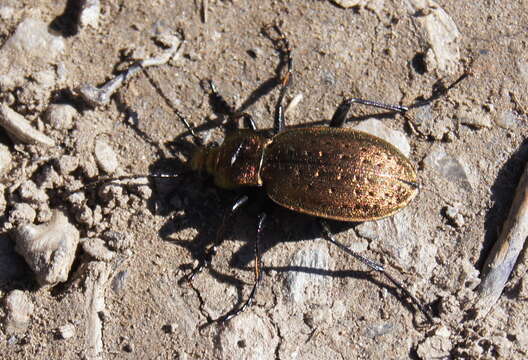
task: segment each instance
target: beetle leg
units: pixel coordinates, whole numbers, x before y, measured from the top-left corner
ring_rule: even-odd
[[[189,282],[191,282],[195,276],[199,273],[205,268],[209,266],[213,257],[217,254],[217,249],[223,242],[225,238],[225,231],[229,222],[234,214],[244,205],[248,203],[248,196],[244,195],[236,200],[234,204],[225,212],[222,223],[218,230],[216,238],[214,242],[205,252],[205,254],[198,264],[185,278]]]
[[[276,103],[274,121],[274,134],[281,132],[284,128],[285,119],[284,118],[284,108],[282,103],[293,76],[293,64],[292,51],[289,42],[287,38],[278,25],[269,25],[263,28],[266,34],[274,43],[276,47],[281,53],[281,63],[279,70],[279,72],[284,64],[287,66],[285,74],[280,79],[280,84],[281,86],[279,96]],[[272,38],[267,32],[270,27],[274,29],[278,35],[278,38]]]
[[[254,131],[257,131],[257,127],[255,123],[250,114],[244,112],[242,113],[238,112],[231,106],[228,103],[221,94],[220,94],[216,85],[211,79],[209,82],[213,99],[212,100],[215,106],[215,109],[218,113],[223,114],[228,116],[230,121],[231,122],[242,117],[246,127]]]
[[[363,99],[355,98],[350,98],[344,100],[339,106],[335,112],[329,125],[331,127],[342,127],[346,121],[346,117],[350,109],[351,105],[355,103],[384,109],[402,113],[407,112],[408,108],[404,106],[387,104],[382,103]]]
[[[433,319],[429,312],[425,308],[415,296],[411,294],[411,292],[404,287],[402,283],[397,280],[385,270],[383,266],[373,261],[368,259],[353,251],[343,244],[335,240],[329,229],[327,222],[323,219],[319,219],[323,232],[325,238],[330,242],[335,245],[348,254],[352,256],[374,270],[383,273],[385,277],[404,293],[405,295],[409,297],[412,301],[425,316],[429,322],[433,323]]]
[[[262,264],[260,249],[259,245],[261,240],[263,229],[264,224],[266,217],[266,213],[261,213],[258,218],[257,232],[254,250],[255,251],[254,270],[254,284],[249,296],[242,306],[238,308],[231,311],[225,315],[215,321],[221,322],[225,322],[245,311],[248,307],[252,305],[256,295],[257,290],[261,282],[262,278],[261,264]]]

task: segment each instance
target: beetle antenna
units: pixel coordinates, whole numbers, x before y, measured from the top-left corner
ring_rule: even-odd
[[[174,179],[179,177],[183,173],[177,174],[168,174],[160,173],[158,174],[148,174],[128,175],[112,177],[108,176],[99,177],[95,180],[92,181],[85,184],[79,189],[69,191],[68,195],[79,192],[84,190],[94,188],[106,184],[112,183],[116,183],[116,185],[125,185],[118,182],[128,180],[152,179],[169,178]],[[137,183],[127,183],[126,185],[148,185],[147,181],[141,182],[138,181]]]
[[[195,145],[199,147],[202,147],[204,143],[203,139],[197,135],[193,128],[187,120],[176,107],[173,103],[165,94],[161,89],[157,82],[152,78],[148,72],[144,69],[145,75],[151,84],[156,90],[166,104],[180,120],[184,125],[192,137]]]

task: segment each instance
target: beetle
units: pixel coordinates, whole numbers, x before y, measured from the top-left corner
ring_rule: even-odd
[[[196,149],[189,161],[191,170],[209,173],[217,186],[226,190],[260,188],[267,197],[280,206],[318,218],[324,238],[372,269],[381,273],[410,299],[432,324],[433,319],[430,313],[413,294],[379,264],[355,252],[336,240],[330,231],[326,220],[357,222],[378,220],[392,215],[409,204],[419,191],[417,174],[410,160],[394,146],[384,140],[370,134],[344,127],[349,111],[353,104],[366,105],[404,114],[409,107],[356,98],[345,98],[335,112],[327,127],[315,127],[286,129],[283,102],[293,76],[292,51],[288,40],[278,25],[267,25],[263,31],[274,43],[282,58],[278,73],[284,65],[286,69],[284,75],[278,75],[280,88],[279,95],[275,105],[274,126],[270,136],[261,134],[250,114],[236,111],[221,95],[213,82],[209,82],[213,102],[218,105],[217,112],[228,116],[228,125],[236,128],[227,134],[221,146],[205,146],[188,121],[172,104],[155,83],[154,87],[184,125],[193,139]],[[244,194],[237,198],[225,212],[223,220],[216,237],[192,271],[182,279],[190,283],[196,275],[209,265],[223,241],[226,224],[235,214],[249,202],[249,196]],[[256,238],[254,244],[254,282],[251,292],[243,304],[217,319],[208,319],[209,323],[228,321],[248,308],[253,302],[262,277],[260,246],[264,225],[267,215],[262,211],[258,217]],[[433,101],[446,93],[469,75],[468,70],[448,87],[436,85],[430,98],[412,105],[418,107]],[[164,174],[148,174],[106,178],[102,178],[87,185],[91,186],[111,181],[138,178],[172,178],[178,175]],[[240,129],[236,125],[241,118],[247,129]],[[269,34],[272,28],[278,36],[274,37]]]
[[[242,118],[247,129],[237,129],[226,135],[222,145],[214,147],[203,146],[203,142],[183,115],[172,108],[191,134],[197,147],[189,162],[192,170],[205,172],[212,176],[217,187],[229,190],[251,187],[262,188],[267,197],[282,207],[319,218],[324,236],[327,240],[373,269],[382,273],[395,285],[404,292],[432,323],[432,317],[420,302],[397,280],[385,271],[384,267],[360,255],[334,239],[325,220],[327,219],[351,222],[372,221],[390,216],[406,206],[419,192],[417,174],[409,159],[394,146],[384,140],[370,134],[343,127],[352,104],[360,104],[402,113],[409,109],[404,106],[386,104],[358,98],[346,98],[336,110],[328,126],[286,129],[283,105],[283,101],[293,75],[292,51],[285,35],[277,25],[265,26],[265,31],[284,57],[285,74],[280,77],[280,91],[275,107],[274,126],[271,136],[262,135],[249,114],[236,112],[220,94],[214,83],[210,81],[211,95],[215,103],[219,104],[219,112],[227,115],[232,125]],[[255,278],[252,290],[244,303],[216,320],[224,323],[242,312],[253,303],[259,285],[262,279],[260,244],[266,213],[262,212],[258,218],[254,265]],[[208,266],[224,239],[224,228],[228,220],[248,202],[249,196],[241,195],[227,211],[217,237],[197,265],[185,279],[191,283],[194,276]],[[272,28],[278,36],[273,38],[268,32]]]

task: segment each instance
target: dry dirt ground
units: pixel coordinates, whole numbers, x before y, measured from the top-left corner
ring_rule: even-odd
[[[528,1],[439,1],[426,7],[419,1],[360,1],[358,6],[346,9],[328,1],[229,1],[209,0],[205,22],[201,1],[102,1],[97,25],[77,28],[75,1],[1,1],[0,42],[5,45],[25,19],[42,21],[65,47],[56,54],[18,55],[2,72],[1,100],[55,142],[54,146],[18,144],[0,129],[0,140],[12,158],[1,171],[3,215],[0,219],[0,299],[19,288],[34,306],[28,321],[18,330],[9,329],[9,311],[4,300],[0,309],[0,359],[364,359],[447,358],[522,359],[528,357],[528,288],[524,253],[502,297],[484,320],[474,321],[470,309],[476,297],[480,269],[507,216],[514,191],[528,156],[525,145],[528,98]],[[360,225],[333,222],[329,225],[339,240],[384,265],[433,311],[436,325],[426,323],[421,313],[385,279],[322,239],[313,219],[278,208],[271,209],[262,244],[264,275],[254,306],[225,324],[206,324],[238,305],[248,296],[253,280],[252,261],[258,206],[251,206],[234,220],[211,268],[198,275],[190,286],[180,282],[218,232],[223,210],[235,195],[215,188],[207,178],[183,172],[181,163],[191,137],[159,93],[163,93],[209,143],[222,140],[221,118],[212,110],[205,80],[213,79],[228,101],[250,113],[261,129],[272,129],[279,54],[261,27],[279,21],[293,48],[294,72],[286,103],[302,93],[301,103],[287,115],[288,127],[328,121],[343,98],[349,96],[407,105],[430,96],[439,84],[449,84],[470,67],[470,75],[444,96],[423,107],[409,110],[408,116],[383,116],[383,124],[406,135],[422,186],[418,197],[394,217]],[[48,223],[52,209],[61,209],[83,238],[101,238],[113,252],[111,261],[98,260],[79,247],[67,281],[53,287],[41,287],[14,248],[13,231],[23,222]],[[164,50],[154,38],[161,33],[185,37],[180,53],[166,65],[151,67],[135,75],[116,91],[107,105],[88,107],[75,90],[84,83],[100,86],[136,59],[159,55]],[[81,205],[67,199],[66,192],[105,174],[94,159],[95,142],[103,141],[117,154],[118,168],[113,174],[177,173],[176,179],[149,182],[149,187],[87,188]],[[441,31],[438,40],[421,20],[442,8],[460,32],[453,40]],[[72,124],[54,125],[44,116],[50,104],[70,104],[76,109]],[[427,56],[433,42],[445,41],[456,48],[446,69]],[[20,189],[29,179],[46,192],[43,199],[25,198]],[[384,112],[357,106],[353,114],[365,119]],[[51,185],[40,179],[57,175]]]

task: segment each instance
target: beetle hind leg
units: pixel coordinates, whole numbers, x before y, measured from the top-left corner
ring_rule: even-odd
[[[406,296],[412,300],[412,301],[425,316],[430,323],[433,323],[433,319],[431,315],[421,303],[409,290],[405,288],[401,282],[397,280],[385,270],[383,266],[373,261],[368,259],[353,251],[343,244],[335,240],[328,226],[327,222],[319,218],[325,239],[335,245],[348,254],[352,256],[366,265],[370,268],[374,270],[382,273],[389,281],[403,292]]]
[[[346,117],[353,103],[375,107],[401,113],[405,113],[409,109],[404,106],[387,104],[374,101],[356,98],[348,98],[343,101],[336,110],[330,122],[329,127],[342,127],[346,121]]]

